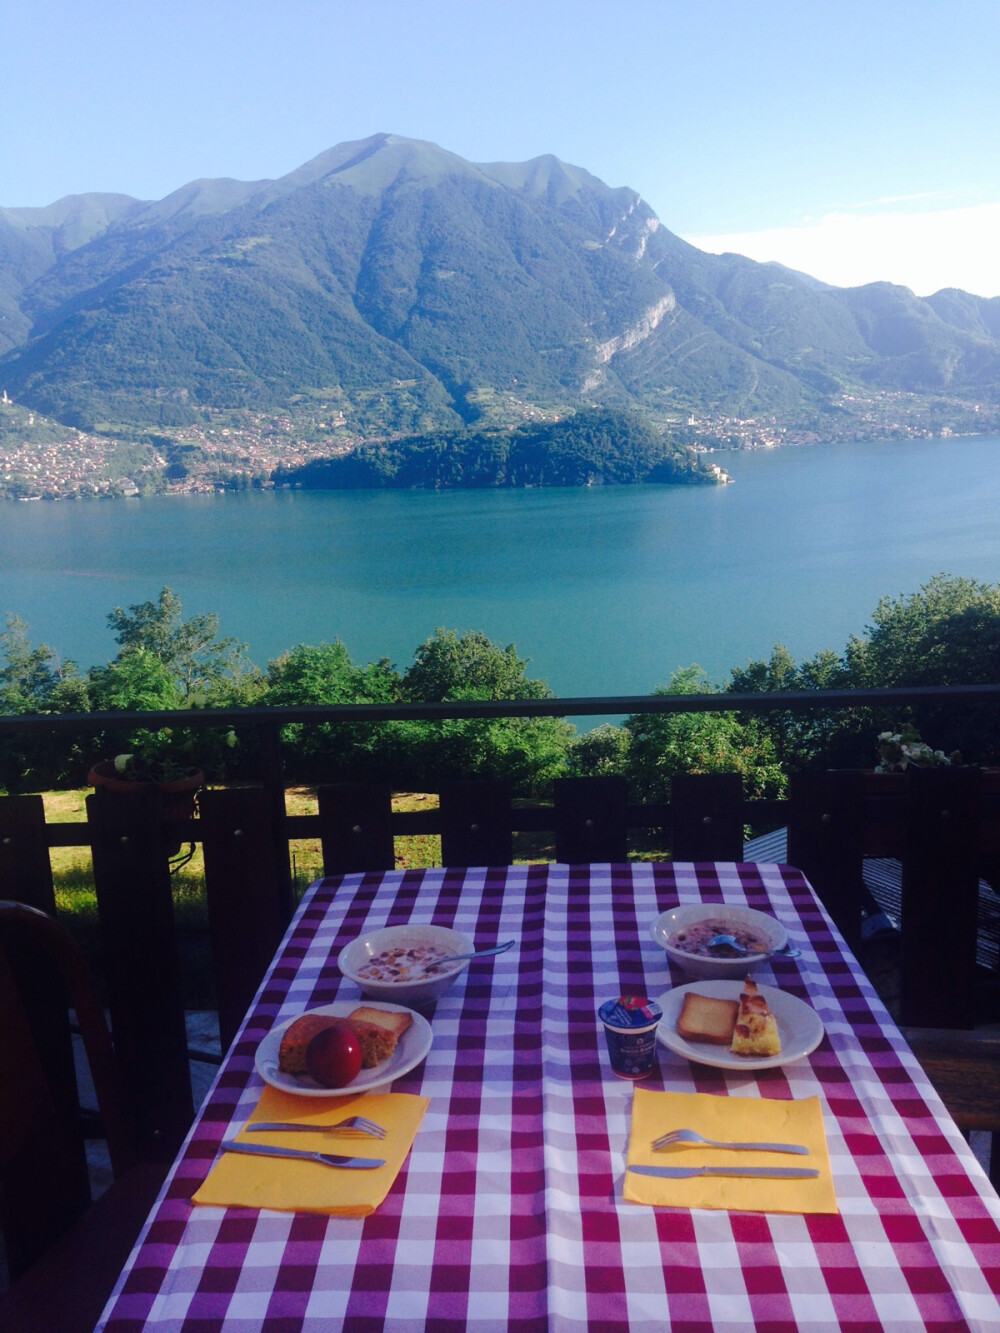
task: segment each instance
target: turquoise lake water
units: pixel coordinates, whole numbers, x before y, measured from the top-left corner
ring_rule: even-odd
[[[8,503],[0,506],[0,612],[15,612],[29,623],[30,638],[85,666],[110,659],[117,650],[105,620],[112,607],[152,599],[166,583],[181,596],[184,613],[216,611],[223,631],[245,641],[260,666],[292,645],[342,638],[355,662],[386,656],[403,668],[434,628],[479,629],[531,659],[530,670],[561,696],[647,693],[679,667],[698,662],[714,681],[781,640],[799,660],[825,647],[841,651],[850,633],[862,633],[880,596],[914,592],[938,571],[1000,582],[1000,437],[841,444],[715,455],[736,480],[732,486],[697,488],[639,487],[471,492],[271,492],[104,502]]]

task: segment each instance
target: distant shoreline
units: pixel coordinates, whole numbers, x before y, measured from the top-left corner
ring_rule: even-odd
[[[158,483],[140,488],[94,492],[70,490],[22,495],[13,494],[3,487],[3,474],[0,470],[0,501],[15,501],[20,503],[85,501],[138,500],[156,496],[218,495],[239,493],[246,490],[264,491],[322,489],[366,489],[362,487],[324,487],[274,479],[282,473],[279,466],[263,481],[256,479],[243,483],[190,481],[176,485]],[[718,454],[739,455],[807,447],[818,448],[843,444],[890,444],[932,440],[957,442],[1000,436],[1000,422],[977,431],[967,430],[955,432],[947,428],[935,433],[921,428],[894,433],[873,432],[869,434],[855,432],[843,437],[780,438],[733,444],[715,443],[697,447],[694,451],[699,459]],[[517,489],[521,487],[493,487],[450,485],[435,486],[413,484],[398,489],[446,489],[450,490]],[[718,478],[706,477],[694,484],[731,484],[735,480],[724,467],[717,465],[726,476]],[[587,488],[588,482],[536,482],[524,483],[525,488],[576,485]],[[0,467],[10,472],[17,452],[6,451],[0,445]],[[593,481],[589,487],[645,484],[645,477],[628,481]],[[336,461],[340,456],[313,459],[310,465],[320,467]],[[692,483],[675,481],[652,484],[683,485]],[[385,486],[374,486],[367,489],[397,489]]]

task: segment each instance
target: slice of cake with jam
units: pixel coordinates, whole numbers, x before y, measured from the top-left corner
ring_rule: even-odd
[[[759,1057],[768,1057],[780,1054],[781,1046],[776,1020],[752,978],[747,975],[741,992],[731,1046],[732,1052],[737,1055]]]

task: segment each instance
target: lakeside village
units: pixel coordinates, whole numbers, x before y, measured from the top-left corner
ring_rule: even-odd
[[[159,443],[140,442],[67,428],[16,404],[4,390],[0,395],[0,498],[20,501],[134,497],[153,494],[189,494],[253,488],[273,489],[278,469],[293,469],[312,461],[346,454],[363,440],[348,434],[342,412],[334,413],[328,421],[299,422],[288,416],[249,416],[242,424],[177,428]],[[1000,431],[1000,408],[959,399],[933,399],[901,392],[845,393],[836,405],[840,410],[811,429],[783,423],[777,418],[741,418],[722,415],[693,415],[677,421],[676,438],[697,454],[856,440],[946,437]],[[703,461],[719,483],[732,480],[721,464]]]

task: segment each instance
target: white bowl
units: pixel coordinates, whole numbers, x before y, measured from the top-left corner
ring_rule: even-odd
[[[751,971],[767,962],[774,952],[787,945],[787,930],[773,917],[745,906],[721,904],[684,904],[660,914],[650,926],[652,940],[665,950],[668,957],[679,965],[688,975],[700,979],[739,980]],[[670,942],[679,931],[704,921],[720,922],[718,933],[732,933],[732,926],[748,928],[768,942],[768,949],[764,952],[736,957],[709,957],[688,952]]]
[[[377,980],[360,976],[360,969],[370,960],[387,950],[400,948],[407,949],[429,944],[449,954],[471,953],[475,947],[473,941],[461,932],[429,924],[410,924],[402,926],[381,928],[367,933],[345,945],[336,959],[341,972],[360,986],[364,994],[370,997],[404,1005],[425,1002],[440,996],[469,964],[469,960],[452,963],[420,979],[405,981]]]

